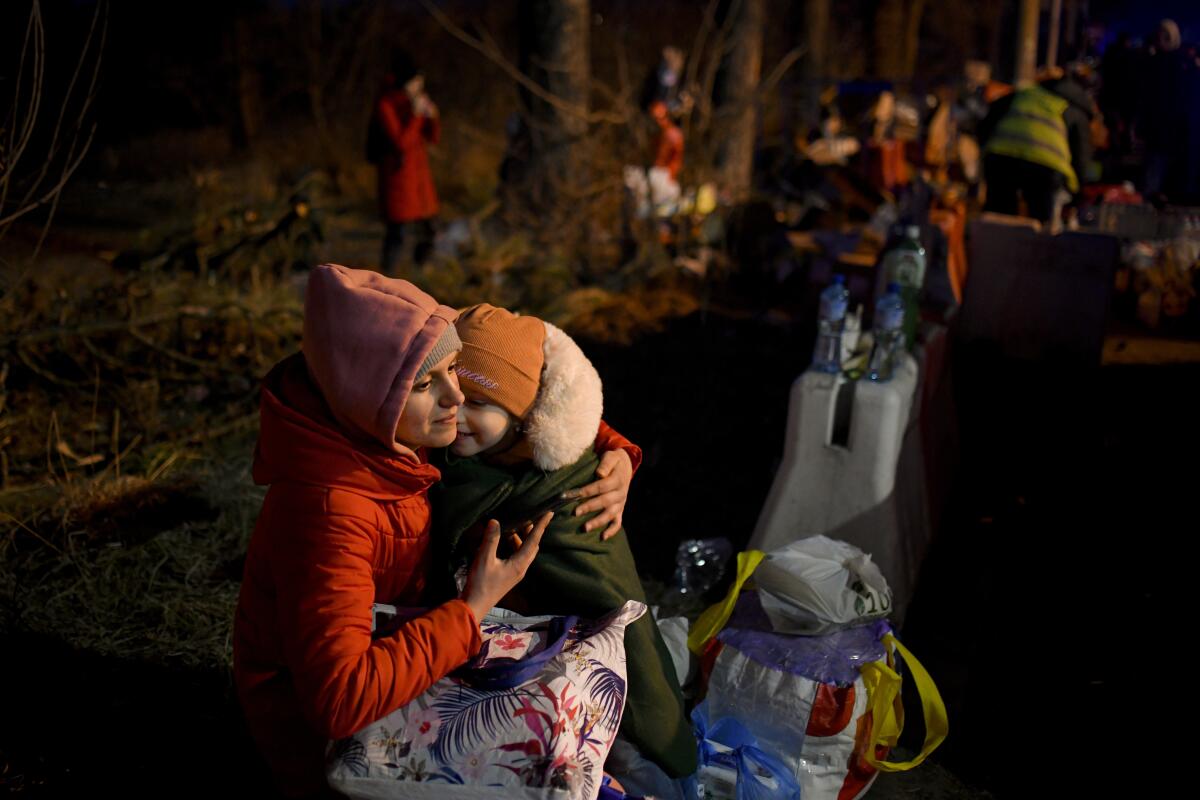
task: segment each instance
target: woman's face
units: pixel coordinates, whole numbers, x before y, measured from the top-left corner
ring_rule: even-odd
[[[457,427],[457,435],[450,449],[457,456],[467,457],[488,451],[501,445],[509,444],[516,435],[517,420],[503,408],[488,402],[486,398],[471,392],[469,388],[465,392],[466,400],[459,412]]]
[[[464,400],[454,368],[458,353],[454,352],[442,359],[427,373],[414,384],[403,409],[395,433],[396,441],[414,450],[420,447],[447,447],[455,440],[458,411]]]

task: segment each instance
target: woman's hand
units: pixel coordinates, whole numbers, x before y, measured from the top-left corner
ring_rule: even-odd
[[[501,536],[499,523],[493,519],[489,521],[482,541],[470,568],[462,596],[478,622],[512,589],[521,581],[538,551],[541,538],[553,514],[547,511],[536,523],[523,540],[518,538],[514,543],[518,546],[510,557],[501,560],[496,553]]]
[[[563,493],[568,497],[589,498],[575,509],[574,514],[578,516],[596,511],[602,512],[586,524],[585,531],[591,531],[604,527],[601,538],[607,540],[616,534],[622,527],[623,510],[626,502],[633,474],[632,463],[628,454],[622,448],[603,452],[596,472],[597,480],[585,486]]]

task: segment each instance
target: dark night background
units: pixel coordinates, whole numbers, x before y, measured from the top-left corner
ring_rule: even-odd
[[[82,127],[96,136],[58,201],[0,229],[0,448],[5,455],[0,518],[0,792],[30,798],[88,794],[270,796],[269,781],[243,726],[230,679],[228,629],[245,546],[262,493],[249,480],[259,376],[298,343],[298,281],[312,262],[376,265],[383,229],[376,218],[374,168],[361,155],[372,106],[392,47],[405,46],[422,66],[445,127],[430,160],[442,205],[439,225],[475,218],[486,244],[405,275],[453,305],[486,299],[566,321],[605,379],[605,419],[644,449],[624,520],[650,593],[665,594],[680,540],[721,536],[745,547],[781,456],[790,385],[811,361],[819,270],[803,258],[779,255],[778,205],[748,203],[726,220],[730,238],[704,280],[674,268],[650,239],[620,242],[615,207],[598,197],[587,254],[560,243],[561,217],[536,229],[481,214],[497,196],[506,120],[523,102],[515,83],[475,50],[454,39],[416,2],[124,2],[109,3],[97,89]],[[1107,321],[1108,351],[1136,339],[1146,355],[1102,364],[1097,357],[1022,359],[957,339],[956,309],[939,307],[925,321],[949,333],[949,371],[936,396],[937,458],[946,474],[932,542],[900,636],[936,678],[949,708],[951,735],[926,766],[878,781],[869,797],[1149,796],[1190,783],[1186,740],[1171,722],[1188,714],[1186,660],[1196,496],[1196,327],[1140,332],[1114,299]],[[889,20],[871,0],[829,0],[831,31],[822,82],[885,79],[915,98],[958,79],[968,58],[989,62],[998,81],[1012,80],[1017,1],[924,2],[913,74],[884,76],[878,28]],[[705,3],[591,0],[591,68],[598,107],[631,100],[666,44],[693,45]],[[1078,0],[1076,28],[1063,34],[1059,61],[1096,58],[1120,31],[1147,38],[1162,17],[1175,18],[1186,44],[1200,41],[1200,4],[1190,0]],[[47,156],[61,165],[50,136],[96,8],[93,2],[44,1],[46,106],[16,179],[27,185]],[[800,63],[762,98],[756,136],[756,190],[766,194],[769,154],[786,147],[804,121],[794,110],[805,89]],[[519,62],[517,2],[438,2],[467,33],[487,32],[510,62]],[[593,126],[593,183],[612,182],[622,160],[637,162],[647,125]],[[765,74],[804,36],[804,2],[768,1],[762,53]],[[0,4],[0,101],[10,101],[31,3]],[[706,148],[719,137],[698,129],[689,141],[683,183],[711,179]],[[860,230],[869,216],[846,205],[807,221],[812,230]],[[131,333],[108,322],[196,306],[209,310]],[[919,710],[911,697],[904,746],[920,748]],[[64,107],[71,133],[80,87]]]

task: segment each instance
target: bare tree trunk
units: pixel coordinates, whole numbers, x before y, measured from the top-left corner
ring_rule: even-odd
[[[532,206],[548,208],[559,207],[581,191],[586,182],[586,141],[588,130],[587,116],[590,85],[590,0],[520,0],[518,7],[520,39],[520,65],[523,72],[564,104],[552,105],[523,88],[521,94],[531,138]]]
[[[906,0],[883,0],[877,6],[873,21],[873,38],[875,62],[874,72],[879,78],[893,79],[899,77],[903,70],[904,59],[903,36]]]
[[[926,3],[926,0],[910,0],[905,20],[904,39],[904,70],[901,76],[906,79],[911,79],[915,73],[917,59],[919,54],[920,32],[920,25]]]
[[[1077,40],[1078,5],[1077,0],[1066,0],[1066,17],[1064,35],[1064,43],[1066,51],[1066,55],[1069,60],[1078,57]]]
[[[1003,32],[1005,16],[1007,5],[1005,0],[985,0],[979,5],[976,31],[983,31],[980,41],[986,49],[987,61],[995,68],[1001,63],[1003,48]]]
[[[806,51],[802,63],[803,74],[819,77],[824,75],[827,63],[827,46],[830,27],[830,16],[831,0],[804,0],[805,45]]]
[[[237,75],[236,87],[239,113],[235,139],[241,146],[252,147],[261,132],[263,124],[263,108],[260,75],[255,61],[253,35],[249,23],[245,16],[239,15],[235,21],[234,38],[234,46]]]
[[[800,77],[803,84],[801,104],[801,112],[806,125],[815,125],[819,118],[819,100],[822,82],[828,71],[828,41],[830,30],[830,16],[831,0],[803,0],[803,40],[806,48],[800,64]]]
[[[306,85],[310,111],[322,149],[327,153],[335,153],[337,149],[330,125],[325,92],[326,81],[325,76],[329,55],[324,37],[324,22],[320,0],[305,0],[299,8],[301,15],[301,27],[306,33],[304,41],[304,53],[307,70]]]
[[[1036,75],[1040,5],[1039,0],[1021,0],[1017,37],[1017,49],[1015,82],[1019,87],[1033,83]]]
[[[1056,67],[1058,59],[1058,49],[1060,34],[1060,24],[1062,13],[1062,0],[1051,0],[1051,7],[1047,47],[1046,66]]]
[[[730,0],[724,11],[722,28],[726,33],[724,51],[715,88],[715,99],[718,133],[721,137],[716,154],[716,165],[722,186],[735,201],[745,198],[751,187],[754,146],[757,132],[757,107],[756,94],[761,71],[765,9],[765,0]]]
[[[875,72],[878,77],[894,80],[907,80],[913,76],[919,51],[920,24],[926,0],[882,0],[875,13],[873,34],[875,55]]]

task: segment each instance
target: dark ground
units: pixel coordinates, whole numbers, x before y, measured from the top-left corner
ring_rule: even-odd
[[[1186,541],[1197,528],[1183,517],[1195,490],[1195,402],[1185,388],[1199,385],[1200,367],[1113,367],[1077,371],[970,360],[961,352],[954,369],[962,464],[901,636],[932,673],[948,705],[951,735],[929,763],[904,776],[882,776],[870,796],[915,798],[1073,796],[1130,785],[1136,797],[1174,776],[1165,724],[1178,692],[1167,679],[1186,641],[1171,616],[1189,583]],[[807,362],[813,334],[784,318],[711,312],[677,320],[631,349],[586,344],[608,386],[605,418],[644,448],[646,460],[635,482],[625,522],[645,573],[668,580],[675,543],[686,537],[728,536],[739,547],[747,541],[779,460],[789,384]],[[228,676],[105,660],[45,639],[10,639],[1,646],[0,685],[6,687],[0,718],[0,791],[23,797],[177,795],[262,796],[267,782],[242,726]],[[911,709],[907,745],[918,744],[920,715]]]

